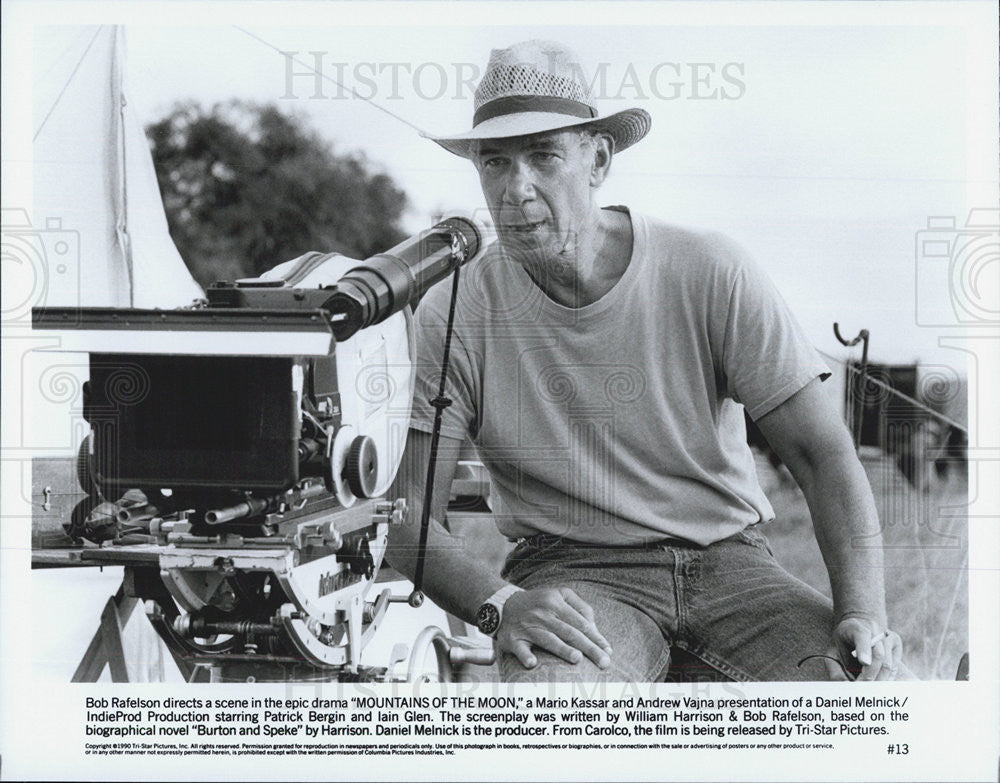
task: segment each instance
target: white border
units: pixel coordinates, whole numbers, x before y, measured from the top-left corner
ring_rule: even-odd
[[[491,778],[612,779],[995,780],[998,755],[998,587],[997,458],[996,357],[984,342],[969,375],[981,404],[971,410],[974,494],[969,511],[976,523],[970,536],[971,640],[975,684],[933,683],[883,686],[882,692],[908,694],[919,707],[910,746],[921,750],[904,760],[886,758],[862,743],[846,743],[832,756],[784,753],[779,756],[694,753],[668,758],[652,752],[624,751],[580,756],[568,753],[467,756],[450,768],[438,760],[383,758],[356,763],[319,757],[174,760],[120,759],[103,765],[77,756],[79,703],[84,695],[108,692],[87,686],[52,687],[41,692],[33,686],[24,641],[34,622],[59,622],[59,618],[37,618],[31,613],[28,564],[29,534],[23,500],[11,491],[12,465],[5,455],[0,589],[2,633],[0,640],[0,745],[4,775],[9,778],[121,779],[137,777],[243,779],[436,779]],[[367,5],[307,2],[273,4],[8,2],[3,5],[3,202],[30,204],[30,112],[32,23],[65,23],[201,24],[238,22],[260,26],[287,24],[290,18],[309,19],[312,24],[371,25],[389,19],[431,35],[443,17],[452,25],[508,24],[556,25],[582,20],[595,24],[762,25],[943,25],[963,27],[968,43],[967,74],[978,83],[966,87],[994,105],[970,106],[967,162],[970,179],[996,169],[996,9],[993,3],[940,2],[734,3],[383,3]],[[19,415],[21,400],[6,392],[2,420]],[[173,693],[163,686],[136,686],[119,692]],[[793,686],[754,686],[746,692],[778,694]],[[244,693],[242,688],[224,687],[214,693]],[[285,693],[288,689],[275,686],[261,692]],[[13,359],[4,350],[5,374]]]

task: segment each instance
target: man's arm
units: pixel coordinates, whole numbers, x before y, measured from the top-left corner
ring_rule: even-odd
[[[479,606],[506,583],[498,574],[496,564],[482,557],[474,542],[452,536],[435,520],[443,517],[455,472],[461,441],[441,436],[439,446],[424,567],[422,588],[432,600],[447,611],[472,623]],[[579,662],[584,654],[600,666],[609,666],[610,646],[594,625],[592,610],[571,589],[523,590],[507,600],[497,638],[500,648],[511,652],[529,669],[537,662],[531,651],[532,646],[540,647],[571,662]],[[392,566],[412,579],[415,574],[420,531],[420,523],[431,435],[411,428],[401,465],[390,493],[391,497],[406,497],[409,510],[405,524],[390,528],[388,558]]]
[[[816,379],[756,422],[767,440],[788,467],[806,497],[817,538],[830,578],[834,601],[833,641],[841,660],[850,665],[853,652],[863,667],[857,679],[885,679],[890,677],[901,659],[902,644],[896,633],[873,644],[873,638],[887,630],[881,533],[876,508],[867,477],[856,455],[848,432],[827,394]]]

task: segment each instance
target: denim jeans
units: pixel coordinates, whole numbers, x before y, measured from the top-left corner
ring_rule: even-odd
[[[602,547],[574,542],[551,535],[540,535],[524,540],[508,555],[503,572],[506,579],[524,588],[570,587],[594,608],[596,625],[613,647],[611,667],[603,671],[587,659],[575,666],[536,648],[538,666],[528,671],[510,654],[500,655],[501,679],[515,682],[596,681],[654,682],[664,679],[670,666],[672,646],[721,679],[740,681],[827,680],[826,668],[820,659],[796,666],[806,655],[824,653],[830,644],[833,619],[831,601],[782,569],[775,560],[765,537],[752,527],[705,548],[674,541],[640,548]]]

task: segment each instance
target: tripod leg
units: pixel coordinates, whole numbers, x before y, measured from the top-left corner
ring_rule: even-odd
[[[120,586],[115,595],[109,598],[102,612],[100,624],[72,678],[71,682],[97,682],[106,664],[110,669],[112,682],[126,682],[130,680],[122,643],[122,618],[129,616],[136,604],[136,598],[125,595],[124,587]]]

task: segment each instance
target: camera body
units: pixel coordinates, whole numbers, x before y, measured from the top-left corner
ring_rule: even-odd
[[[338,290],[332,280],[357,262],[331,253],[296,287],[279,278],[221,283],[209,289],[207,306],[187,310],[157,311],[85,308],[74,313],[80,328],[63,333],[62,348],[86,347],[90,355],[89,381],[85,384],[83,413],[93,432],[80,459],[88,461],[94,491],[106,498],[117,498],[130,489],[141,490],[158,510],[188,510],[193,525],[218,524],[220,512],[250,500],[268,501],[307,480],[321,483],[343,506],[384,492],[393,478],[405,442],[413,380],[409,313],[399,313],[337,342],[324,303]],[[64,329],[64,310],[37,314],[36,327]]]
[[[84,386],[84,416],[92,429],[78,455],[78,478],[88,497],[76,507],[66,532],[86,546],[71,555],[81,564],[126,566],[127,582],[183,671],[193,677],[192,666],[210,668],[219,679],[390,678],[391,672],[360,667],[360,654],[390,605],[389,589],[368,598],[385,553],[389,526],[405,521],[405,499],[382,501],[403,456],[414,384],[415,341],[411,309],[426,290],[480,252],[481,229],[465,218],[450,218],[384,253],[360,262],[336,254],[308,253],[256,279],[219,283],[208,289],[207,300],[185,309],[35,308],[33,328],[59,332],[58,350],[89,353],[89,379]]]
[[[75,555],[82,564],[125,565],[134,594],[146,602],[147,614],[182,668],[207,667],[220,679],[283,679],[316,669],[359,678],[360,651],[388,606],[388,593],[365,601],[384,556],[390,523],[402,523],[406,502],[386,503],[376,499],[392,481],[404,446],[413,384],[412,319],[400,311],[338,343],[324,303],[337,288],[333,281],[357,261],[328,254],[297,287],[280,278],[216,284],[204,306],[170,311],[102,308],[35,309],[34,328],[60,332],[60,350],[87,350],[90,376],[83,388],[83,413],[91,428],[78,457],[78,478],[88,497],[76,507],[66,532],[88,544]]]

